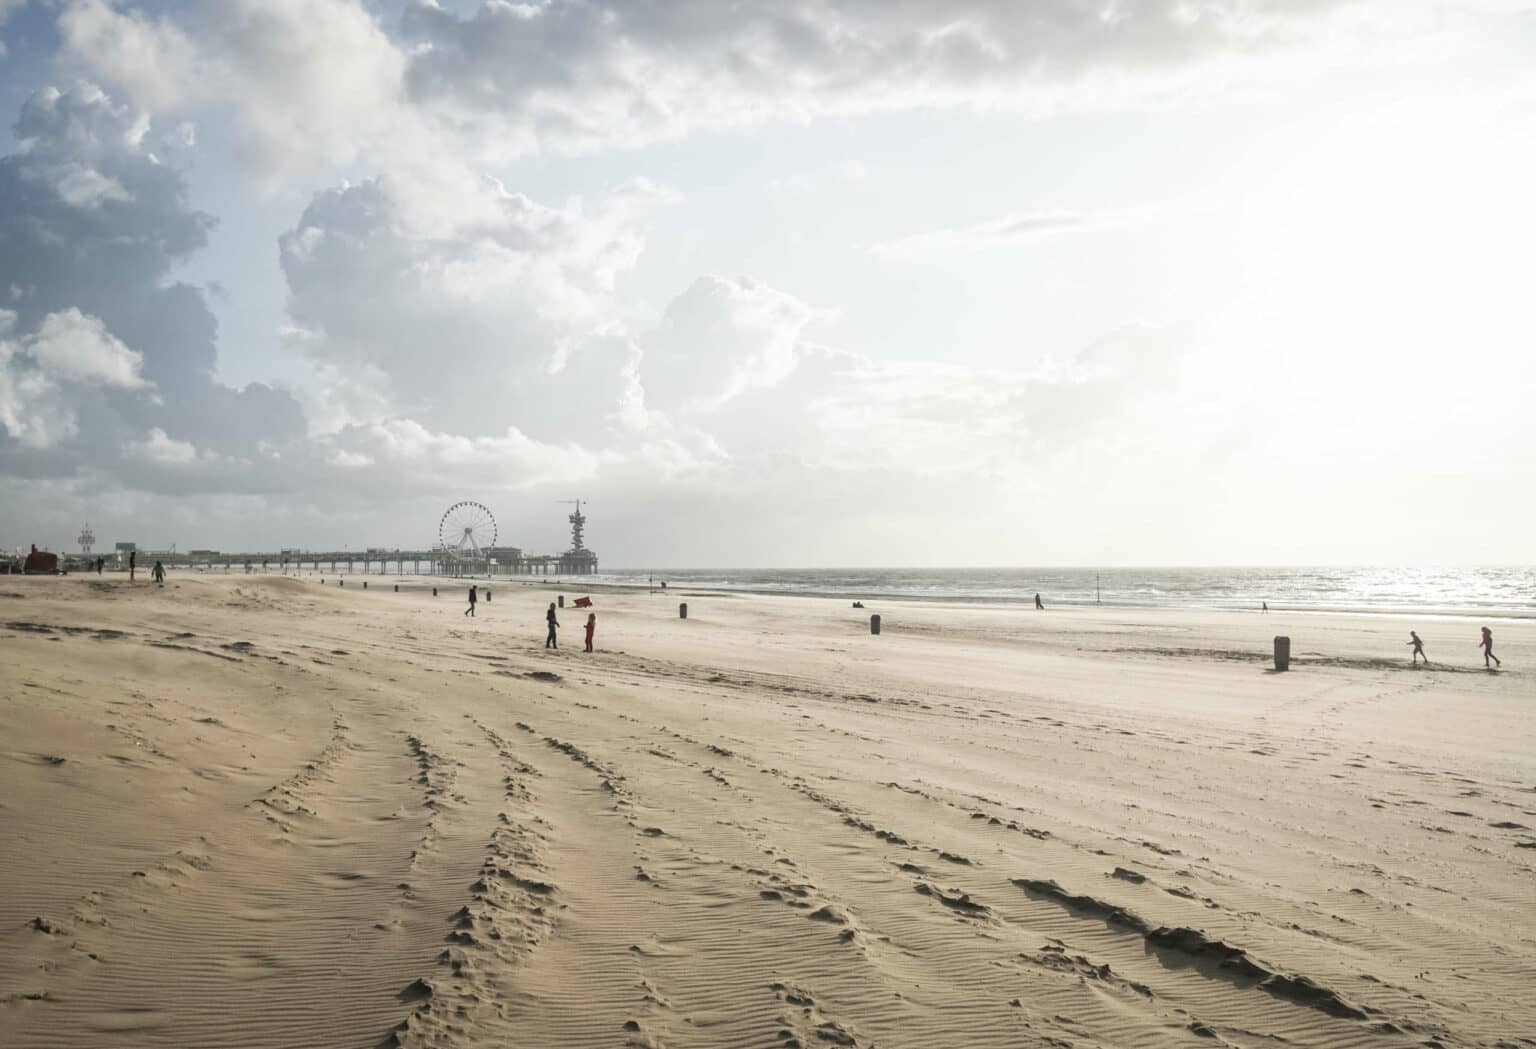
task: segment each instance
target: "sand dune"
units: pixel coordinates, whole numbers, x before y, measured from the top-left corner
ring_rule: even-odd
[[[118,579],[14,579],[0,588],[0,1045],[36,1047],[129,1046],[1058,1046],[1536,1047],[1536,675],[1536,628],[1516,621],[1496,625],[1504,672],[1483,673],[1474,624],[1363,617],[892,605],[879,638],[843,601],[689,595],[689,619],[676,618],[676,596],[597,593],[600,652],[582,655],[574,610],[559,653],[542,649],[545,587],[498,584],[475,620],[463,618],[457,592],[252,577],[177,578],[164,591]],[[1267,672],[1270,635],[1292,636],[1296,670]],[[1414,625],[1437,663],[1412,670],[1404,641]]]

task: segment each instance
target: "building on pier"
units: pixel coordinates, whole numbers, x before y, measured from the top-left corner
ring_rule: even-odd
[[[572,534],[572,544],[570,549],[557,558],[558,571],[563,575],[576,575],[593,574],[597,573],[598,559],[596,553],[584,545],[584,529],[587,518],[581,512],[580,499],[572,500],[575,505],[574,512],[568,516]]]

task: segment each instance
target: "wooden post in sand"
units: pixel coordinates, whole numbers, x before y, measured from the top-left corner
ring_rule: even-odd
[[[364,580],[362,584],[363,588],[367,590],[368,584],[367,580]]]
[[[438,588],[434,586],[432,589],[432,594],[434,597],[438,596]]]
[[[394,584],[394,592],[397,593],[399,592],[399,586],[398,584]]]
[[[880,614],[872,614],[870,618],[870,631],[872,635],[879,635],[881,632],[881,618]]]
[[[1290,640],[1288,636],[1275,636],[1274,641],[1274,662],[1276,671],[1288,671],[1290,658]]]
[[[679,616],[682,620],[687,618],[687,609],[688,607],[686,603],[680,603],[679,608]]]

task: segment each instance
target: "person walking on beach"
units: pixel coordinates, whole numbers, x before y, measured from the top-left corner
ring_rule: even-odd
[[[104,567],[104,558],[98,557],[96,560],[95,566],[98,576],[102,575]]]
[[[468,592],[468,606],[464,613],[466,616],[475,617],[476,606],[477,602],[477,585],[471,585]]]
[[[1413,662],[1416,666],[1419,658],[1423,656],[1425,664],[1430,663],[1424,651],[1423,643],[1415,631],[1410,630],[1410,634],[1412,639],[1408,644],[1412,647],[1412,656]]]
[[[546,617],[548,630],[545,644],[546,648],[558,649],[557,638],[557,629],[559,625],[557,617],[555,603],[551,602],[546,613]]]
[[[130,582],[134,581],[136,568],[136,551],[130,551],[129,561],[130,573]]]
[[[166,573],[161,561],[157,560],[152,569],[152,577],[156,585],[163,588]]]
[[[1498,657],[1493,654],[1493,641],[1491,629],[1485,626],[1481,630],[1481,639],[1480,646],[1485,652],[1485,668],[1489,668],[1489,659],[1492,663],[1496,668],[1502,665]]]
[[[596,618],[595,613],[589,613],[585,626],[585,646],[584,651],[589,653],[594,651],[593,646],[593,640],[596,624]]]
[[[1037,591],[1034,598],[1034,602],[1036,610],[1043,610],[1044,606],[1040,595]]]
[[[1263,613],[1268,613],[1269,611],[1266,600],[1261,603]]]

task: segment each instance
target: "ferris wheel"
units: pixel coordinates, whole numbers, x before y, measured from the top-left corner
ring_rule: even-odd
[[[441,518],[439,530],[439,546],[450,556],[465,560],[482,560],[488,556],[488,551],[496,544],[496,523],[490,510],[483,504],[473,501],[462,501],[451,505]]]

